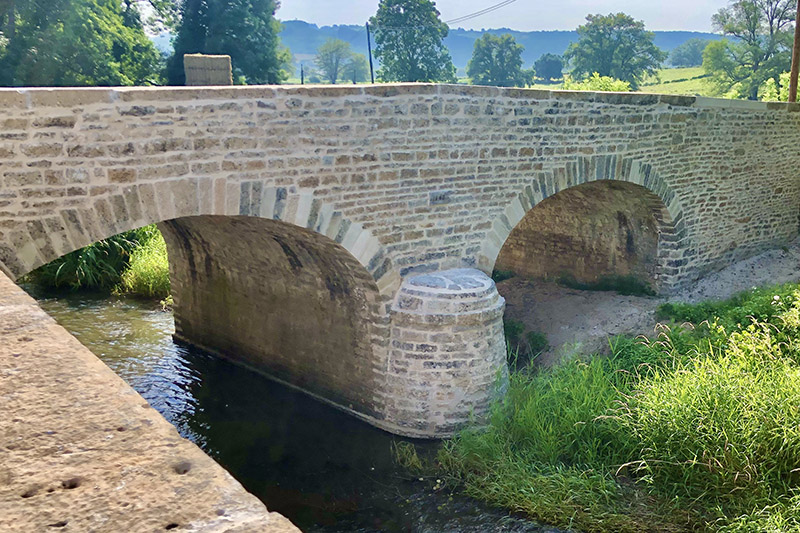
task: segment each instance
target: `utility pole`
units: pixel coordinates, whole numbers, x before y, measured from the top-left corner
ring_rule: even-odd
[[[374,74],[373,63],[372,52],[370,32],[369,25],[367,21],[366,26],[367,40],[368,44],[369,60],[371,83],[373,84],[375,83]]]
[[[798,2],[795,23],[795,28],[793,53],[790,77],[790,84],[788,100],[790,102],[796,102],[798,93],[798,73],[800,70],[800,0]]]
[[[301,63],[301,85],[304,85],[304,66],[302,62]]]

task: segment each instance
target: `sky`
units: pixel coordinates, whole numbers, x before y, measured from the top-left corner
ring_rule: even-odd
[[[608,0],[600,1],[578,0],[517,0],[515,2],[483,16],[453,26],[471,29],[496,28],[503,27],[522,31],[545,30],[571,30],[585,22],[585,16],[590,13],[605,14],[622,11],[644,22],[648,30],[673,30],[712,31],[711,18],[719,9],[729,4],[728,0]],[[319,25],[350,24],[362,24],[377,11],[378,0],[281,0],[281,6],[276,15],[280,20],[302,20]],[[435,0],[443,21],[467,15],[499,3],[501,0]]]

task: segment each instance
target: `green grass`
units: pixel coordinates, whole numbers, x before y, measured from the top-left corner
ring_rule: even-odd
[[[138,247],[140,242],[148,239],[150,231],[148,227],[122,233],[72,252],[35,270],[26,276],[24,281],[34,283],[40,287],[56,289],[68,288],[74,290],[102,290],[109,291],[119,283],[122,272],[127,268],[132,252]]]
[[[611,356],[570,360],[550,370],[513,372],[507,398],[494,407],[488,429],[465,431],[446,443],[438,455],[439,475],[477,498],[546,523],[587,532],[623,531],[800,531],[800,389],[800,289],[795,285],[748,292],[726,302],[696,306],[670,305],[660,308],[661,315],[676,321],[690,320],[694,325],[664,327],[656,339],[620,337],[611,341]],[[755,321],[747,319],[748,312],[759,318]]]
[[[77,250],[39,268],[25,277],[24,281],[33,283],[45,289],[57,289],[86,290],[133,295],[149,298],[165,298],[169,295],[170,285],[166,245],[162,236],[154,224],[120,234]]]
[[[151,298],[166,299],[170,294],[169,267],[166,244],[161,233],[157,231],[147,240],[143,241],[140,246],[133,250],[128,267],[121,275],[120,283],[116,287],[114,292]]]
[[[691,67],[687,68],[675,68],[661,69],[657,78],[653,78],[646,80],[639,88],[639,92],[649,93],[694,95],[697,94],[705,96],[715,96],[715,89],[711,85],[707,83],[707,78],[702,67]]]
[[[651,81],[655,83],[667,83],[698,78],[702,77],[706,74],[702,66],[696,67],[666,68],[659,70],[658,79],[661,81],[655,80]]]

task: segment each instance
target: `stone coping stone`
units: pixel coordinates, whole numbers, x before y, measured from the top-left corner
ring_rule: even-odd
[[[295,532],[300,531],[279,514],[270,511],[197,446],[179,436],[176,430],[130,387],[49,316],[6,276],[0,273],[0,510],[0,532],[145,532],[168,531],[215,533]]]
[[[67,107],[116,102],[243,99],[253,99],[285,96],[334,97],[370,96],[381,98],[388,98],[404,95],[417,95],[460,96],[478,98],[499,98],[541,100],[568,100],[615,105],[661,105],[760,112],[767,111],[800,112],[800,103],[748,101],[687,95],[553,90],[422,83],[398,83],[400,84],[350,85],[296,85],[197,87],[98,87],[76,88],[0,88],[0,106],[11,108],[52,107]]]
[[[432,298],[443,299],[483,298],[496,291],[495,282],[480,270],[464,268],[466,269],[454,269],[417,275],[407,278],[401,289],[405,293]]]

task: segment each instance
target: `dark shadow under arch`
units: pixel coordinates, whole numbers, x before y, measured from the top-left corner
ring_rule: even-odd
[[[385,367],[385,356],[377,339],[389,333],[378,326],[382,323],[381,295],[373,277],[342,245],[314,231],[274,220],[242,216],[197,216],[170,220],[159,225],[167,241],[175,309],[176,335],[178,339],[244,364],[362,416],[380,420],[382,407],[376,399],[383,385],[376,370]]]
[[[497,258],[495,269],[529,278],[567,281],[588,286],[607,284],[612,280],[624,279],[655,291],[661,290],[663,277],[669,261],[670,243],[674,242],[674,225],[660,198],[642,186],[627,182],[604,180],[577,185],[561,191],[541,201],[529,211],[510,233]]]

